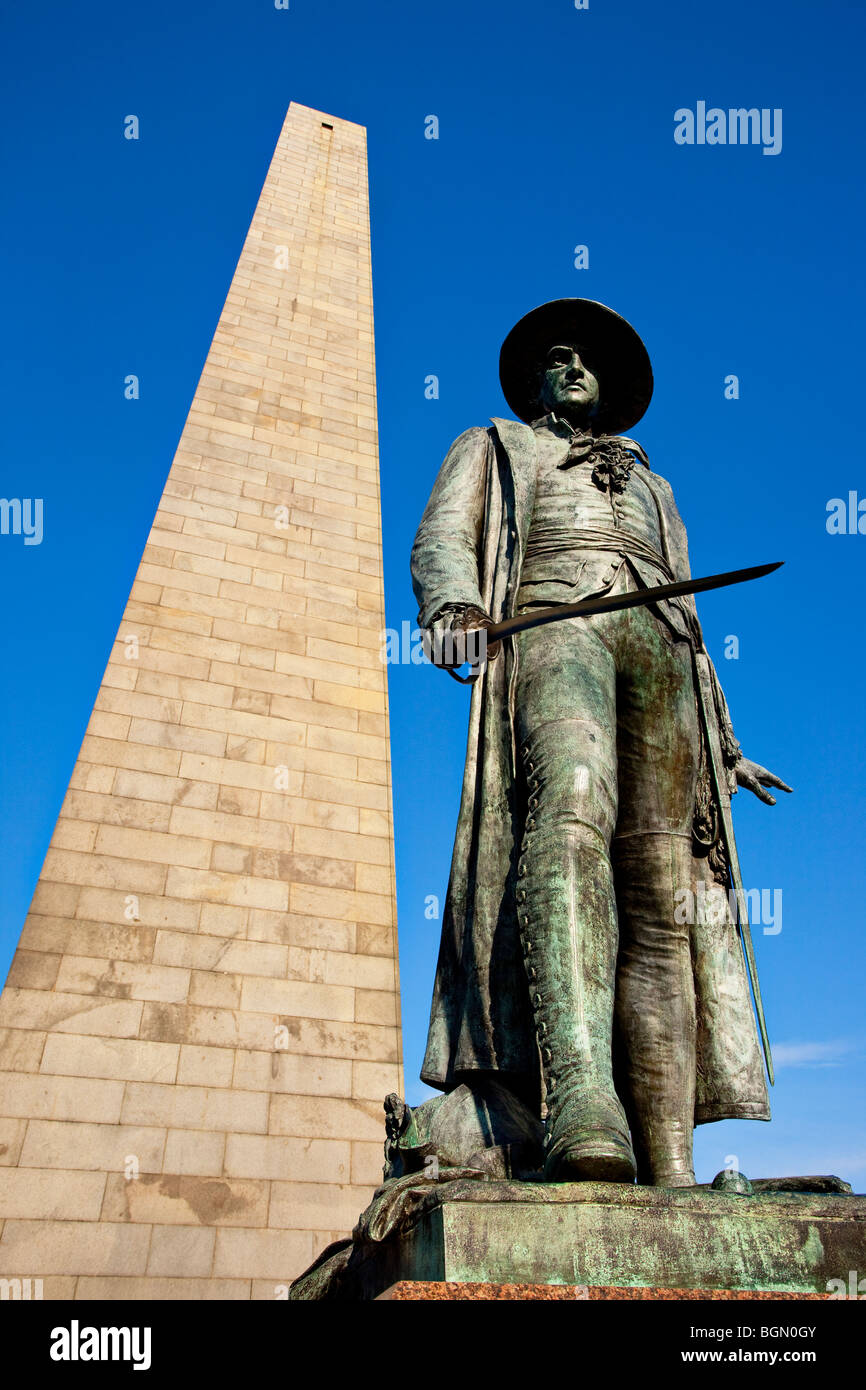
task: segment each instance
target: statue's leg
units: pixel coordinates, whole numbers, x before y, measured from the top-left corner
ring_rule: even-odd
[[[691,832],[699,751],[699,734],[688,644],[666,639],[664,624],[646,609],[621,615],[618,663],[620,678],[618,698],[620,805],[613,850],[620,931],[616,1015],[624,1078],[623,1088],[638,1164],[638,1181],[663,1186],[693,1186],[693,1129],[695,1094],[695,996],[688,921],[677,922],[677,891],[694,888]]]
[[[529,805],[518,867],[517,908],[545,1082],[547,1106],[545,1178],[551,1181],[599,1180],[634,1181],[635,1169],[625,1113],[614,1088],[611,1058],[618,934],[609,846],[617,811],[615,672],[612,656],[599,635],[601,620],[572,620],[520,634],[516,721]]]

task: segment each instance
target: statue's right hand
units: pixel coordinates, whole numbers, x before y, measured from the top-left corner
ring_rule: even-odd
[[[494,643],[488,647],[484,637],[479,638],[479,630],[492,624],[492,619],[484,610],[473,604],[453,604],[435,614],[422,639],[424,651],[430,661],[439,667],[456,669],[466,663],[477,665],[495,653]]]

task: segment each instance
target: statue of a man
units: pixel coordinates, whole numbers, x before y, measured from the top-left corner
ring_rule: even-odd
[[[464,783],[422,1079],[443,1091],[498,1083],[539,1117],[546,1104],[544,1179],[549,1181],[602,1180],[692,1186],[693,1124],[725,1118],[769,1119],[768,1096],[737,927],[730,912],[701,912],[713,889],[725,901],[730,869],[708,766],[707,719],[721,749],[728,792],[744,785],[770,805],[769,786],[791,790],[767,770],[742,757],[690,597],[538,626],[505,640],[473,687]],[[642,446],[621,435],[642,417],[652,394],[652,372],[644,344],[625,319],[592,300],[568,299],[545,304],[521,319],[504,343],[499,366],[505,397],[520,421],[502,419],[459,436],[442,466],[414,542],[411,567],[421,626],[436,635],[587,597],[661,585],[689,577],[686,534],[668,482],[650,469]],[[709,664],[711,694],[701,711],[694,653]]]

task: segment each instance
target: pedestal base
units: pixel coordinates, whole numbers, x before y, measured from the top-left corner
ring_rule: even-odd
[[[423,1282],[401,1281],[379,1294],[376,1301],[622,1301],[676,1302],[705,1301],[779,1301],[826,1300],[830,1294],[753,1291],[710,1290],[690,1290],[663,1288],[508,1284],[465,1284],[442,1282]]]
[[[400,1283],[553,1286],[655,1290],[662,1299],[676,1290],[827,1294],[833,1279],[848,1283],[850,1271],[866,1270],[866,1197],[840,1194],[770,1193],[739,1197],[704,1189],[671,1190],[606,1183],[552,1184],[463,1179],[435,1184],[417,1180],[402,1188],[392,1216],[382,1219],[382,1193],[370,1209],[376,1220],[360,1221],[355,1243],[334,1247],[292,1287],[292,1299],[374,1299]]]

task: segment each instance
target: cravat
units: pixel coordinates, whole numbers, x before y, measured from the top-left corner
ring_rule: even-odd
[[[593,459],[592,481],[602,491],[609,490],[612,494],[624,492],[636,460],[616,437],[573,434],[567,456],[559,467],[566,468],[589,459]]]

